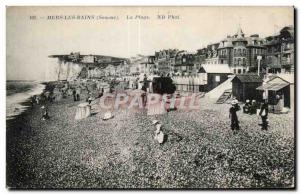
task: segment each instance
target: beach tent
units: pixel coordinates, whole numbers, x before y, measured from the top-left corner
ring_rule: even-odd
[[[264,84],[256,88],[257,90],[262,91],[268,91],[268,98],[269,104],[276,105],[278,105],[277,109],[279,110],[283,108],[284,107],[288,107],[292,109],[294,108],[294,82],[293,75],[289,75],[291,76],[284,77],[287,79],[283,79],[284,76],[280,77],[281,76],[276,76],[272,78]],[[279,99],[276,98],[280,97],[279,98]]]

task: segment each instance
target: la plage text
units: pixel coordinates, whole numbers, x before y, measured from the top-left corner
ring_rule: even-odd
[[[159,14],[157,15],[156,15],[154,19],[163,20],[179,20],[180,18],[180,16],[179,15],[167,14]],[[128,20],[146,20],[153,19],[150,16],[146,15],[127,15],[126,18]]]

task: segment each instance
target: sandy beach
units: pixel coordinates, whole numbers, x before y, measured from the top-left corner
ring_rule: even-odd
[[[35,188],[95,188],[99,189],[114,188],[238,188],[294,188],[294,116],[292,112],[285,115],[269,114],[270,126],[269,131],[262,131],[258,124],[262,122],[257,115],[246,115],[239,111],[239,115],[241,130],[234,134],[230,129],[230,121],[228,117],[229,104],[214,104],[214,100],[201,99],[201,106],[200,110],[182,111],[174,111],[158,116],[147,116],[146,112],[139,112],[127,110],[113,111],[114,118],[106,121],[101,120],[104,113],[99,107],[96,100],[92,104],[92,116],[81,120],[74,120],[76,107],[81,102],[74,102],[71,96],[58,102],[47,104],[50,119],[45,121],[41,120],[42,111],[37,104],[15,119],[7,122],[7,184],[9,188]],[[151,124],[154,117],[162,122],[162,130],[167,136],[167,141],[161,145],[154,140],[155,127]]]

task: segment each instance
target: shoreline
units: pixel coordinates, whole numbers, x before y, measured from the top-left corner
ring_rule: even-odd
[[[14,188],[10,188],[10,185],[13,185],[14,180],[18,180],[21,175],[25,173],[21,170],[17,170],[18,168],[17,164],[19,160],[21,160],[22,155],[15,154],[19,149],[22,150],[23,148],[18,146],[17,142],[19,138],[24,138],[29,141],[31,134],[30,130],[31,126],[30,125],[30,120],[37,114],[37,110],[41,107],[39,106],[32,106],[30,101],[30,97],[25,100],[25,101],[20,103],[20,105],[26,107],[22,112],[17,115],[13,116],[10,118],[6,117],[6,184],[8,188],[12,189]],[[46,87],[47,83],[44,82],[39,84],[46,85],[42,92],[37,96],[39,96],[46,91]],[[27,131],[27,135],[24,137],[22,137],[23,131]]]
[[[37,84],[43,85],[44,87],[42,91],[38,93],[29,95],[28,93],[24,93],[26,92],[32,91],[33,92],[31,87],[31,89],[28,89],[19,93],[17,93],[11,94],[6,96],[6,104],[7,102],[7,98],[8,98],[14,95],[18,95],[23,93],[28,95],[28,97],[23,99],[22,101],[15,104],[15,106],[19,106],[20,107],[15,107],[15,111],[17,108],[17,110],[21,109],[22,110],[18,113],[14,114],[10,113],[12,115],[8,116],[7,108],[6,106],[6,111],[5,118],[6,116],[6,121],[12,120],[18,116],[19,115],[27,111],[32,106],[30,100],[31,102],[31,98],[33,95],[40,96],[49,90],[48,88],[47,90],[47,85],[51,84],[49,83],[51,82],[33,81],[34,82],[38,82]]]

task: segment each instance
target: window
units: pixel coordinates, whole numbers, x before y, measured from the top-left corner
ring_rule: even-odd
[[[241,58],[239,58],[238,61],[238,65],[241,65]]]
[[[238,69],[238,74],[241,74],[241,69]]]
[[[236,69],[233,70],[234,74],[236,74]]]
[[[220,82],[220,76],[216,76],[215,79],[216,82]]]
[[[237,60],[238,59],[234,58],[234,65],[237,65]]]

